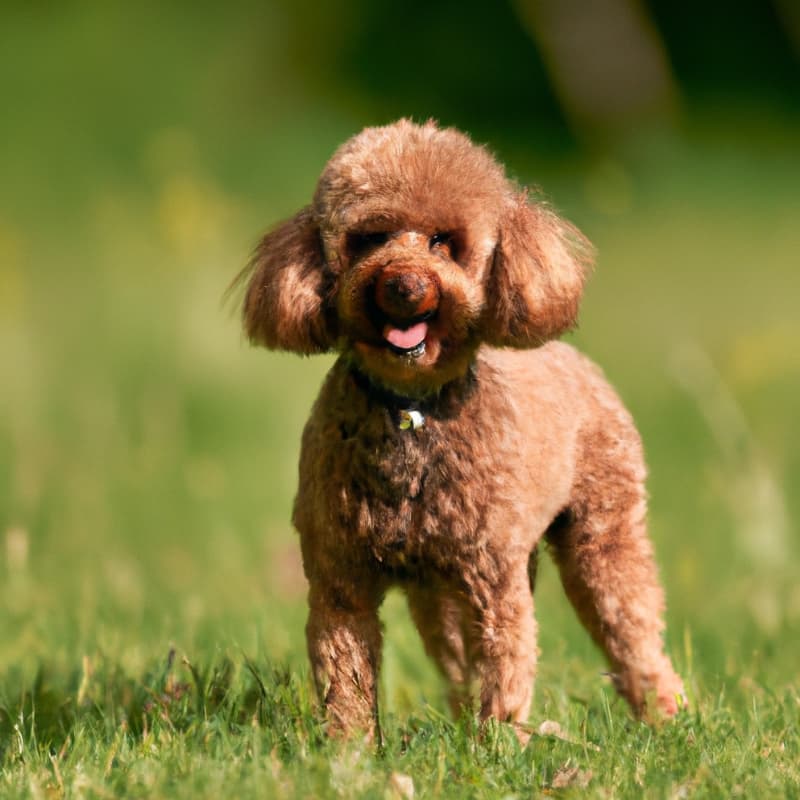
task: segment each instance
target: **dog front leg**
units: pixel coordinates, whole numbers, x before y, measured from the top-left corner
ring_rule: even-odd
[[[526,559],[520,557],[518,566],[488,570],[495,575],[491,580],[479,572],[470,580],[469,599],[476,615],[479,640],[478,644],[479,672],[481,680],[480,709],[481,720],[491,717],[513,723],[525,723],[529,714],[537,659],[536,630]]]
[[[323,587],[312,582],[310,593],[310,611],[306,631],[309,655],[318,695],[325,709],[329,734],[336,736],[362,731],[370,739],[379,734],[377,700],[377,685],[382,636],[378,613],[378,598],[366,595],[356,594],[341,587]]]

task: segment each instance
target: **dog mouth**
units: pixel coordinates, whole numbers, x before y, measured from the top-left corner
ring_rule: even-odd
[[[428,321],[433,314],[429,313],[417,319],[401,324],[396,325],[392,322],[388,322],[383,326],[382,333],[383,339],[388,349],[395,354],[412,358],[419,358],[426,352],[426,341],[429,330]]]

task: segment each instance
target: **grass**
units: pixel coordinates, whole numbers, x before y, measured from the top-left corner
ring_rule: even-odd
[[[604,692],[558,698],[559,723],[533,739],[524,750],[508,727],[496,724],[480,731],[468,720],[455,725],[430,706],[401,719],[391,713],[384,721],[385,741],[380,749],[328,741],[321,730],[303,673],[238,656],[201,669],[172,652],[144,674],[130,676],[114,662],[85,660],[72,676],[47,677],[42,671],[4,706],[0,724],[5,747],[0,785],[3,796],[225,796],[342,797],[402,796],[410,780],[418,796],[455,797],[529,796],[540,791],[599,796],[796,796],[798,777],[798,693],[794,690],[753,692],[750,684],[708,700],[673,724],[654,729],[635,722]]]
[[[290,516],[300,431],[329,359],[306,360],[249,350],[220,298],[260,228],[306,201],[324,157],[361,120],[338,114],[269,71],[263,81],[284,114],[276,121],[243,110],[250,67],[241,19],[198,23],[204,48],[172,51],[169,34],[180,22],[166,15],[145,64],[133,52],[143,23],[134,17],[131,44],[117,31],[123,101],[147,84],[154,96],[137,109],[107,94],[95,11],[52,18],[39,32],[20,11],[0,31],[0,89],[15,102],[0,162],[0,343],[0,795],[4,797],[404,797],[411,781],[417,797],[522,797],[540,794],[627,797],[800,797],[798,521],[800,517],[800,434],[795,419],[800,380],[795,270],[800,244],[798,129],[775,117],[736,135],[724,118],[602,161],[514,162],[514,173],[538,181],[597,244],[600,258],[574,342],[601,362],[638,418],[651,467],[651,527],[668,596],[668,648],[686,681],[693,708],[673,724],[651,728],[633,721],[606,683],[602,661],[575,620],[545,559],[536,593],[542,655],[531,725],[540,731],[523,750],[508,729],[450,722],[436,673],[425,659],[399,594],[391,594],[384,609],[387,633],[382,686],[384,743],[381,749],[327,742],[314,709],[304,652],[305,591]],[[71,56],[27,65],[38,36],[40,51]],[[45,77],[54,104],[35,100],[40,78]]]

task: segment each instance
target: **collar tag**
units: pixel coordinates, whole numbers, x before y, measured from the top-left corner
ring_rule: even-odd
[[[425,423],[425,417],[418,409],[401,409],[399,412],[399,418],[398,427],[402,430],[417,430],[422,428]]]

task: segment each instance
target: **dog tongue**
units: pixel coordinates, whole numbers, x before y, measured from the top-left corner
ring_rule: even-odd
[[[385,339],[391,344],[399,349],[410,350],[415,348],[425,340],[428,328],[427,324],[423,321],[416,324],[409,328],[404,330],[387,325],[384,329],[383,334]]]

